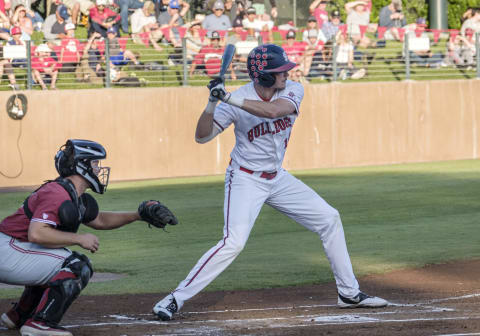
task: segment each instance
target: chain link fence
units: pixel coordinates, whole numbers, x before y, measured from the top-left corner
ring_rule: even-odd
[[[192,51],[187,38],[181,40],[181,46],[173,47],[166,43],[151,43],[147,40],[133,40],[129,38],[119,38],[118,43],[113,48],[108,39],[97,39],[92,44],[87,40],[80,40],[79,48],[72,54],[77,54],[81,62],[59,63],[62,53],[61,46],[47,47],[43,44],[36,47],[28,41],[23,45],[4,45],[0,62],[3,76],[0,86],[0,90],[35,90],[56,88],[63,89],[77,89],[125,87],[197,86],[206,84],[220,67],[221,48],[214,48],[200,53]],[[364,48],[355,48],[348,38],[323,43],[320,48],[308,51],[303,43],[297,39],[292,47],[279,33],[274,35],[273,43],[282,46],[299,66],[290,73],[291,79],[311,83],[326,83],[340,81],[384,81],[480,78],[480,41],[478,33],[471,38],[471,44],[452,44],[451,34],[447,31],[436,37],[430,31],[418,36],[413,32],[405,34],[403,41],[379,40],[372,47]],[[245,63],[249,51],[256,46],[263,43],[263,38],[260,34],[257,38],[238,40],[236,44],[237,54],[227,75],[228,84],[236,85],[249,81]],[[52,74],[45,70],[49,62],[58,63]]]

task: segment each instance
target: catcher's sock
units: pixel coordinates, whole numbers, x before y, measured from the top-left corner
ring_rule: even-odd
[[[1,314],[1,320],[4,325],[9,329],[16,329],[20,327],[20,317],[16,310],[12,309],[6,313]]]

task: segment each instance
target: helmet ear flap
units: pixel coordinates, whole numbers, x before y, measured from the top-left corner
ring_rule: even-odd
[[[260,85],[264,87],[272,87],[274,84],[276,80],[274,76],[274,75],[271,74],[266,72],[261,72],[258,78],[259,82]]]
[[[67,145],[66,147],[60,149],[55,156],[55,166],[57,171],[61,177],[66,177],[75,174],[75,164],[73,156],[73,148]]]

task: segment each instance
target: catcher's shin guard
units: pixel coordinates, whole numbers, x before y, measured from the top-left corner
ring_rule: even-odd
[[[64,314],[71,304],[78,296],[82,290],[86,287],[93,272],[89,259],[85,256],[74,251],[71,256],[66,259],[61,270],[57,274],[48,284],[49,288],[45,292],[33,316],[33,320],[44,321],[55,325],[59,323]]]

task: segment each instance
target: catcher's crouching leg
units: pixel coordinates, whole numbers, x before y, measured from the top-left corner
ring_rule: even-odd
[[[92,265],[87,257],[74,251],[65,261],[61,269],[50,281],[32,318],[28,320],[21,329],[22,335],[36,335],[36,330],[47,330],[44,328],[49,328],[48,335],[70,335],[72,334],[57,325],[67,310],[80,293],[87,285],[93,273]]]

